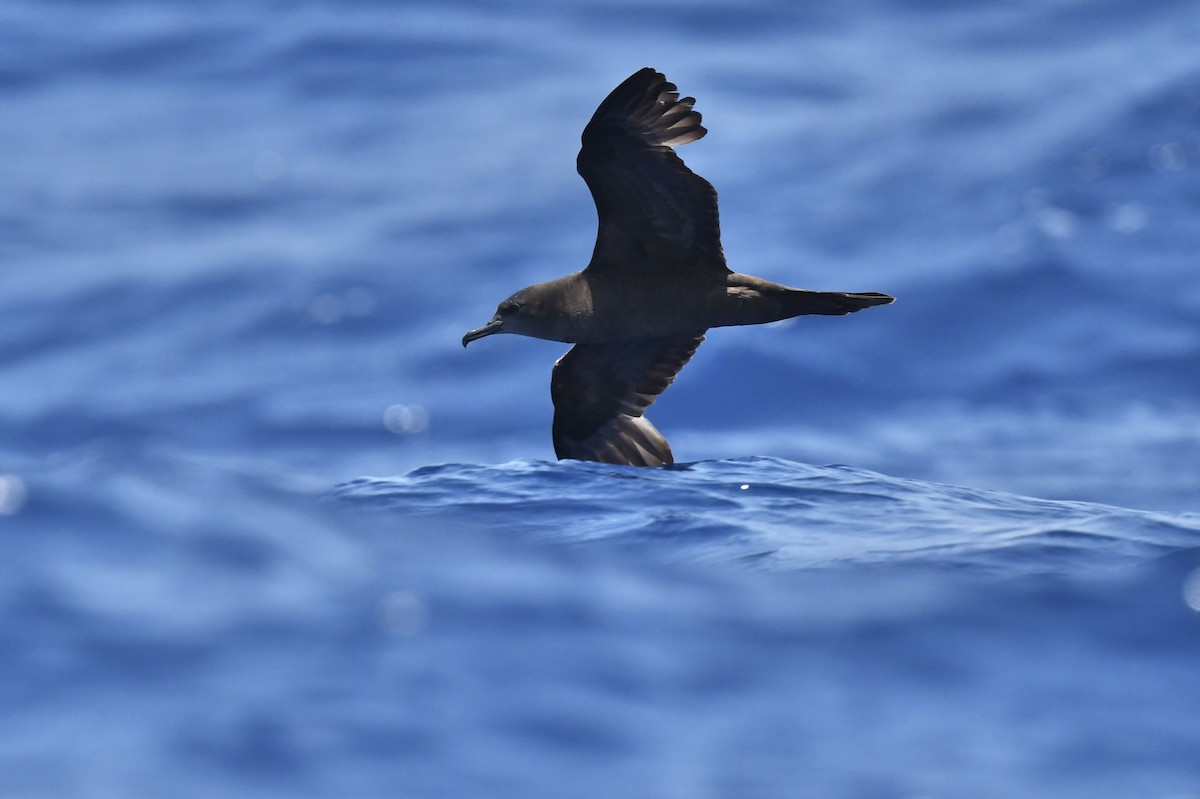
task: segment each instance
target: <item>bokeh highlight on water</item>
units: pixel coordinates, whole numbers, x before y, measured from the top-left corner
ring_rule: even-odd
[[[0,598],[2,617],[0,795],[25,797],[362,795],[415,796],[1199,796],[1200,502],[1200,59],[1200,7],[1186,0],[961,4],[927,1],[828,4],[540,3],[14,3],[0,9]],[[724,247],[733,267],[794,286],[894,293],[897,304],[851,317],[715,331],[651,413],[685,464],[665,471],[550,462],[548,372],[562,345],[498,336],[464,352],[457,342],[515,288],[579,268],[591,253],[595,211],[572,165],[581,127],[612,85],[649,64],[697,99],[710,135],[680,153],[720,191]]]

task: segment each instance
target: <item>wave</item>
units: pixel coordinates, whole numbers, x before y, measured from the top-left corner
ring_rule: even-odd
[[[837,565],[908,564],[969,569],[1001,574],[1068,573],[1142,560],[1200,544],[1200,515],[1157,513],[1084,502],[1054,501],[889,476],[846,466],[816,466],[775,458],[750,458],[699,462],[652,470],[577,462],[516,462],[495,466],[452,464],[424,467],[397,478],[362,478],[340,485],[330,493],[338,500],[390,512],[435,517],[452,524],[498,528],[560,542],[654,543],[670,547],[676,554],[732,561],[747,560],[776,569],[793,570]]]

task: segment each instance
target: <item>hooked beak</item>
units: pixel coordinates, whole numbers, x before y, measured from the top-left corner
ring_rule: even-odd
[[[470,342],[502,331],[503,321],[498,318],[494,318],[483,327],[468,332],[463,336],[462,343],[465,348]]]

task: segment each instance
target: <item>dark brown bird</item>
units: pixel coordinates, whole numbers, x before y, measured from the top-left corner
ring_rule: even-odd
[[[511,333],[576,344],[554,366],[551,383],[554,417],[552,431],[556,457],[653,467],[674,462],[670,448],[662,435],[642,414],[671,383],[713,327],[767,323],[805,314],[842,315],[894,301],[888,294],[823,292],[794,289],[727,269],[720,241],[716,190],[705,180],[689,170],[673,150],[706,135],[692,97],[679,98],[676,86],[652,68],[643,68],[619,85],[601,104],[584,130],[576,167],[592,192],[599,218],[598,236],[590,263],[582,271],[522,289],[502,302],[489,323],[464,335],[462,344],[496,333]]]

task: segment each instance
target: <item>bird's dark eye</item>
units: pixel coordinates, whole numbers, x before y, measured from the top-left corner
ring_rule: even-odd
[[[501,304],[499,310],[502,315],[508,315],[517,313],[521,307],[519,303],[515,301],[509,300]]]

